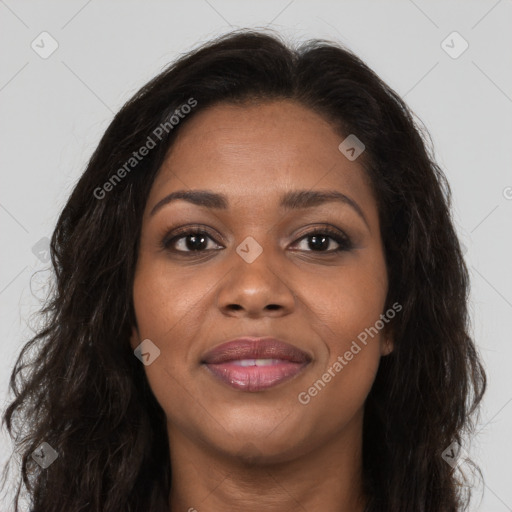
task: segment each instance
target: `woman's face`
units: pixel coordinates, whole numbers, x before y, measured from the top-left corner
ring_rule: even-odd
[[[350,443],[361,434],[363,405],[373,383],[381,356],[393,349],[386,329],[376,329],[383,313],[388,284],[376,202],[359,160],[349,160],[338,148],[342,140],[329,123],[312,111],[290,100],[242,106],[219,105],[198,113],[183,126],[152,186],[143,219],[140,250],[135,276],[133,294],[137,323],[131,341],[133,350],[147,338],[160,350],[160,355],[144,368],[154,395],[167,415],[170,444],[181,439],[225,455],[256,456],[275,461],[289,460],[338,439]],[[207,354],[226,342],[244,336],[276,338],[300,350],[300,357],[284,355],[271,343],[264,354],[252,358],[239,347],[221,353],[222,362]],[[206,199],[200,204],[184,199],[162,200],[174,192],[207,191],[224,199]],[[338,194],[338,200],[312,194]]]

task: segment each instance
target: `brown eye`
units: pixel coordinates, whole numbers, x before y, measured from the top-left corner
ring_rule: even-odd
[[[210,235],[205,230],[187,230],[175,235],[171,238],[167,238],[161,243],[165,249],[177,252],[202,252],[220,247]],[[210,241],[215,243],[212,245]]]
[[[340,232],[327,228],[323,228],[314,230],[301,237],[298,242],[306,241],[306,251],[312,252],[335,253],[348,250],[352,248],[352,244],[349,238]],[[338,245],[333,248],[329,248],[334,244]]]

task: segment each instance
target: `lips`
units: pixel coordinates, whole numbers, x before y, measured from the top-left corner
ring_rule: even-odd
[[[207,352],[201,361],[211,373],[225,383],[236,389],[253,392],[267,389],[290,379],[302,371],[311,362],[311,357],[305,352],[289,344],[274,338],[250,338],[246,337],[227,342]]]

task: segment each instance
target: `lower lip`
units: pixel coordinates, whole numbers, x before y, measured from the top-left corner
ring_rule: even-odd
[[[230,362],[215,364],[205,364],[212,374],[235,389],[251,392],[255,392],[270,388],[290,379],[302,371],[308,363],[295,363],[283,360],[281,362],[265,366],[247,366],[245,367],[238,365],[234,362]]]

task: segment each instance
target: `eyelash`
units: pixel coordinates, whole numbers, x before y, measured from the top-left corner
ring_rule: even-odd
[[[217,245],[220,245],[209,232],[199,226],[189,226],[175,231],[170,239],[168,235],[163,238],[161,244],[162,249],[175,253],[182,254],[187,254],[195,256],[211,251],[211,249],[206,249],[197,251],[183,250],[176,250],[171,247],[174,243],[190,235],[198,235],[207,237],[214,241]],[[320,228],[316,228],[302,235],[295,243],[316,235],[326,235],[337,243],[339,247],[335,249],[326,251],[320,251],[308,250],[307,252],[331,255],[348,251],[354,247],[349,237],[332,228],[327,226]]]

